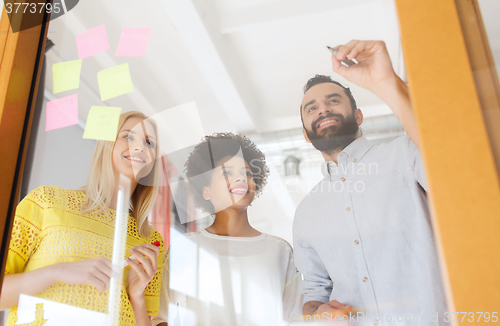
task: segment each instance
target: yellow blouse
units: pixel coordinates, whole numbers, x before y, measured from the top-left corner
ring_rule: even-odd
[[[109,217],[101,210],[96,210],[80,215],[80,207],[87,197],[83,192],[63,189],[57,187],[43,186],[34,190],[21,201],[16,209],[5,273],[7,275],[31,271],[60,262],[71,262],[100,257],[112,258],[115,214],[111,209]],[[86,284],[72,285],[58,282],[36,295],[37,297],[83,308],[106,313],[108,305],[108,291],[99,293],[96,287]],[[158,271],[145,289],[145,297],[148,314],[153,316],[158,314],[163,260],[164,245],[161,235],[155,229],[147,240],[139,235],[135,218],[129,215],[126,249],[126,257],[130,256],[129,248],[147,243],[161,242],[158,260]],[[136,325],[134,314],[126,289],[130,266],[124,270],[124,284],[122,288],[120,325]],[[17,307],[13,307],[9,313],[7,325],[14,325],[17,319]]]

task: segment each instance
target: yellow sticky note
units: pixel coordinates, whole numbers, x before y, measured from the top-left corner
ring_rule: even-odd
[[[98,83],[100,91],[101,99],[103,101],[128,93],[133,92],[133,87],[129,69],[129,63],[124,64],[102,70],[97,75],[98,79]]]
[[[121,111],[121,107],[112,107],[92,106],[87,118],[85,130],[82,138],[89,139],[93,139],[111,141],[115,141],[118,131],[118,124]]]
[[[81,71],[82,64],[82,60],[75,60],[53,64],[52,68],[53,72],[53,92],[54,94],[69,90],[71,90],[79,88],[80,75]]]

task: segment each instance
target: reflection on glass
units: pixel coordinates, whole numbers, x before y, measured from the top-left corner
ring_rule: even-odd
[[[112,268],[113,272],[110,278],[110,282],[108,302],[108,325],[116,325],[120,323],[120,306],[122,286],[123,268],[120,264],[123,260],[125,256],[125,252],[128,220],[128,213],[130,205],[129,201],[131,180],[125,176],[121,174],[119,174],[116,208],[115,223],[112,258]]]

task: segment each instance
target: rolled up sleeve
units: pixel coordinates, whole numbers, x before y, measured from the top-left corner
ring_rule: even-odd
[[[304,296],[304,303],[311,301],[328,302],[333,288],[333,283],[329,276],[329,274],[315,249],[302,239],[297,229],[300,226],[294,226],[294,257],[296,265],[303,276],[301,288]]]

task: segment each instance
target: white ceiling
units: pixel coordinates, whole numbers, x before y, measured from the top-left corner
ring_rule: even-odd
[[[138,6],[135,0],[108,1],[83,0],[69,13],[51,22],[48,36],[56,45],[47,54],[48,68],[54,63],[77,59],[75,36],[89,29],[105,23],[111,50],[84,59],[79,92],[80,118],[84,121],[92,105],[120,106],[127,110],[137,109],[152,114],[189,101],[196,101],[206,132],[229,130],[244,132],[266,132],[301,127],[298,112],[304,83],[316,73],[331,74],[329,53],[324,46],[341,44],[352,39],[382,39],[386,41],[398,72],[403,72],[396,16],[391,0],[370,1],[362,0],[336,1],[334,7],[331,0],[289,1],[172,0],[168,1],[148,1],[146,6]],[[129,61],[135,92],[104,102],[100,101],[96,75],[98,71]],[[138,58],[113,57],[123,27],[153,27],[146,57]],[[360,106],[368,116],[391,113],[376,96],[354,86],[353,90]],[[46,88],[51,92],[52,76],[48,69]],[[55,95],[61,97],[76,92],[69,91]]]
[[[139,5],[133,0],[113,0],[109,1],[87,0],[79,3],[71,12],[51,22],[49,36],[56,45],[47,55],[49,67],[54,63],[78,58],[74,39],[76,35],[104,23],[110,40],[111,50],[84,60],[80,90],[80,119],[85,120],[91,105],[123,106],[125,110],[138,109],[151,114],[194,99],[198,104],[207,132],[214,130],[234,130],[242,132],[266,132],[301,127],[297,111],[302,95],[301,90],[306,80],[317,73],[331,75],[329,54],[324,46],[341,44],[352,39],[381,39],[386,42],[396,71],[404,78],[403,60],[400,45],[396,14],[392,0],[207,0],[188,0],[148,1],[146,5]],[[135,92],[102,103],[99,98],[96,77],[97,71],[125,62],[130,62]],[[153,27],[146,57],[141,58],[113,57],[122,27]],[[500,0],[480,0],[480,4],[495,60],[500,61],[500,30],[496,16],[500,9]],[[375,95],[350,84],[359,104],[366,116],[391,113]],[[51,73],[47,77],[47,88],[51,90]],[[69,91],[56,97],[73,93]]]
[[[140,5],[135,0],[86,0],[79,3],[71,12],[51,22],[49,37],[56,45],[47,55],[48,67],[57,62],[77,59],[75,36],[101,24],[105,24],[112,49],[84,60],[80,88],[80,117],[84,122],[91,105],[121,106],[126,110],[141,110],[150,115],[186,102],[196,101],[207,133],[224,130],[244,132],[268,132],[301,127],[298,112],[304,83],[316,73],[331,75],[330,56],[325,47],[341,44],[353,39],[380,39],[386,42],[397,73],[404,79],[404,65],[400,44],[396,13],[392,0],[166,0],[152,0]],[[100,101],[96,75],[98,71],[129,61],[135,92],[104,102]],[[141,58],[113,57],[123,27],[153,27],[146,55]],[[500,12],[500,0],[480,0],[494,58],[500,60],[500,31],[495,14]],[[366,116],[390,114],[390,110],[374,95],[346,82],[352,88],[358,104]],[[47,89],[51,91],[52,75],[47,73]],[[75,93],[69,91],[56,95],[59,97]],[[332,76],[344,83],[342,77]]]

